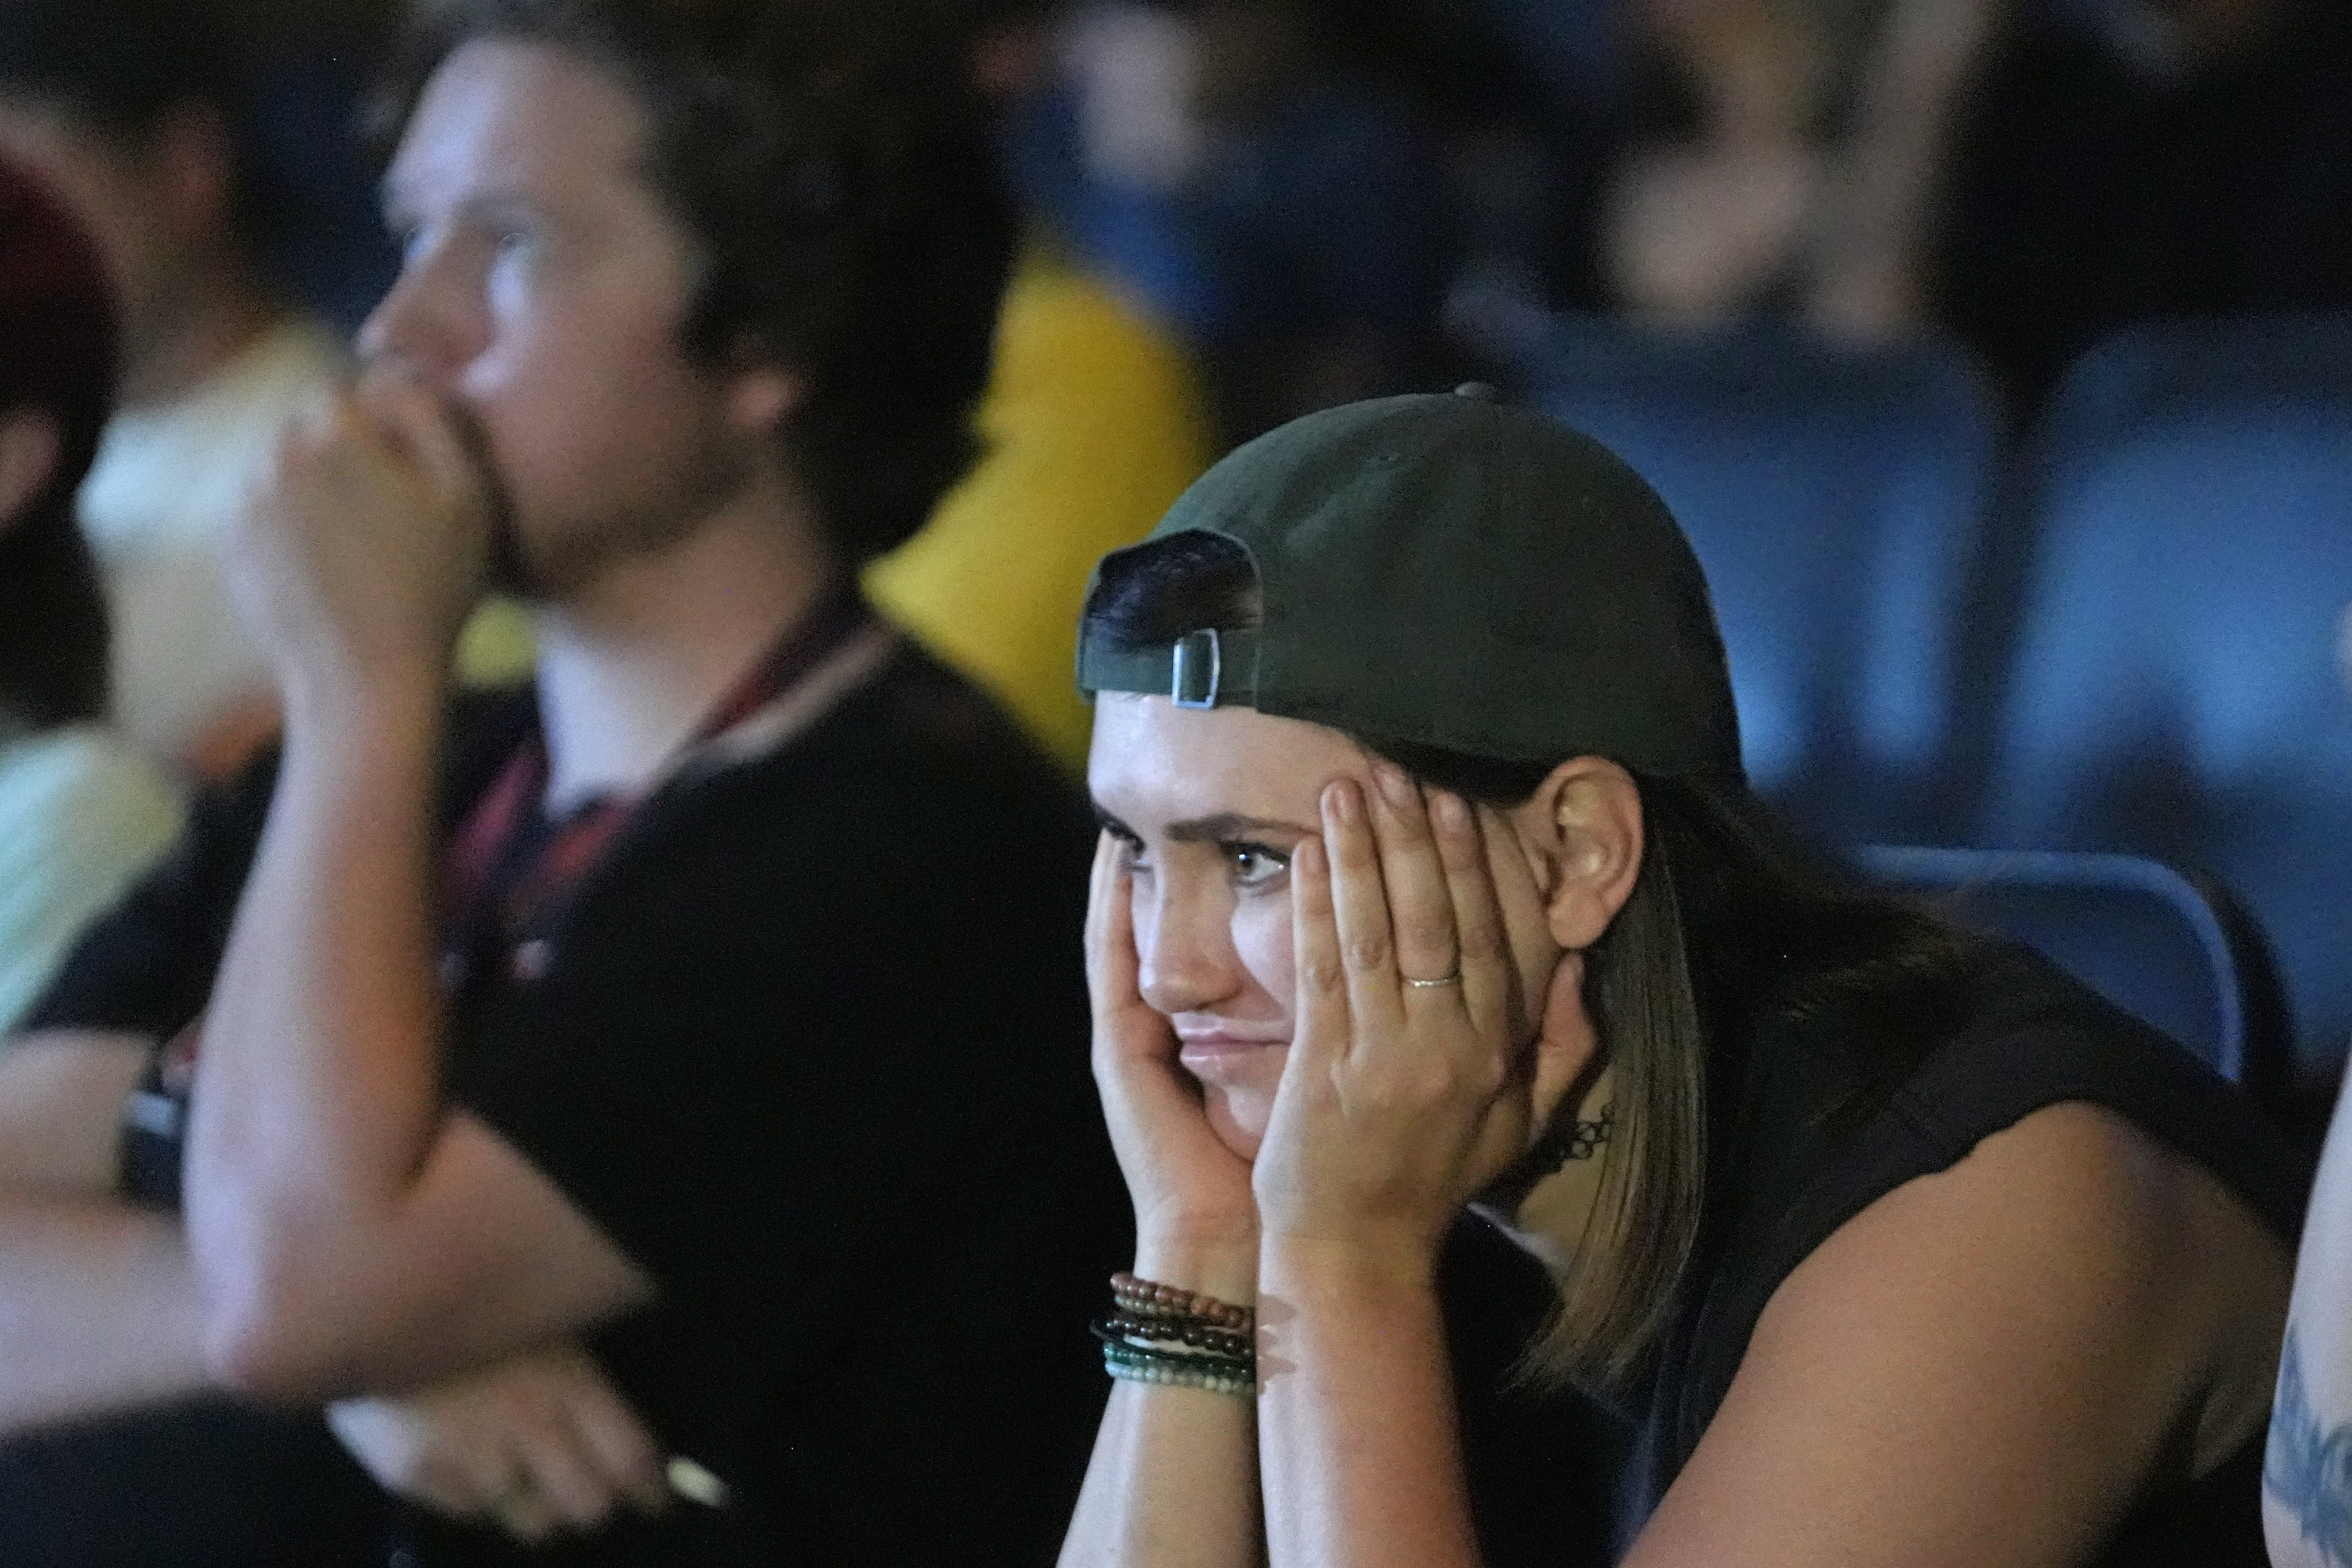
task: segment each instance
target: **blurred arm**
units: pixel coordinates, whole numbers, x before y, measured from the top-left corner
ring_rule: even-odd
[[[1855,126],[1844,149],[1824,220],[1811,305],[1815,322],[1832,330],[1864,335],[1892,333],[1920,321],[1927,306],[1923,272],[1955,116],[1970,72],[2006,9],[2004,0],[1898,0],[1889,7],[1868,62]]]
[[[2352,1556],[2352,1096],[2340,1096],[2311,1197],[2299,1255],[2264,1473],[2263,1521],[2271,1559],[2277,1568],[2336,1568]]]
[[[649,1297],[650,1288],[629,1261],[542,1173],[476,1119],[445,1109],[438,1086],[442,1018],[432,974],[433,778],[441,727],[438,674],[421,670],[310,706],[292,704],[278,786],[214,994],[189,1142],[185,1202],[189,1237],[208,1301],[207,1353],[226,1382],[257,1396],[305,1402],[373,1387],[408,1386],[567,1335]]]
[[[143,1071],[150,1045],[130,1036],[55,1031],[26,1037],[0,1058],[0,1437],[25,1428],[179,1396],[205,1384],[196,1288],[181,1228],[171,1217],[135,1208],[114,1195],[121,1104]]]

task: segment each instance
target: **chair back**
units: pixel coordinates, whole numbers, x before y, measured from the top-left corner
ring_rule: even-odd
[[[1881,886],[1921,895],[1959,924],[2030,945],[2104,996],[2188,1047],[2218,1071],[2278,1109],[2288,1089],[2289,1040],[2277,973],[2259,929],[2227,888],[2210,876],[2146,857],[2111,853],[1873,846],[1851,851],[1852,864]]]
[[[1954,834],[1966,825],[1938,821],[1937,775],[1948,727],[1960,607],[1998,472],[2000,418],[1985,378],[1958,346],[1934,340],[1889,349],[1832,345],[1792,327],[1767,324],[1708,331],[1665,331],[1598,318],[1562,318],[1524,371],[1529,403],[1612,447],[1654,487],[1689,536],[1707,575],[1727,647],[1749,774],[1759,790],[1804,826],[1835,839]]]
[[[1971,838],[2004,847],[2121,849],[2210,868],[2241,892],[2265,930],[2284,972],[2301,1058],[2313,1064],[2340,1056],[2352,1028],[2352,709],[2344,672],[2352,595],[2352,315],[2162,324],[2127,332],[2096,348],[2070,374],[2050,406],[2025,472],[2032,540],[2015,656],[1999,722],[1986,812]]]

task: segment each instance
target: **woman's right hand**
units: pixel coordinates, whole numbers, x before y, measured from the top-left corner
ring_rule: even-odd
[[[1203,1112],[1199,1089],[1178,1062],[1179,1043],[1168,1020],[1140,996],[1131,902],[1131,879],[1120,843],[1107,832],[1099,839],[1092,874],[1086,942],[1093,1024],[1092,1066],[1114,1147],[1135,1207],[1139,1275],[1246,1304],[1255,1297],[1257,1219],[1249,1163],[1215,1137]]]

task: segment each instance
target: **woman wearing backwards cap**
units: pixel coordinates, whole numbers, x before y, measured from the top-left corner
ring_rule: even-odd
[[[1441,1242],[1466,1206],[1541,1263],[1558,1303],[1527,1360],[1538,1378],[1595,1394],[1630,1424],[1618,1534],[1632,1567],[2260,1563],[2257,1481],[2296,1216],[2297,1173],[2249,1108],[2184,1053],[2031,957],[1846,887],[1790,845],[1745,785],[1724,656],[1696,561],[1655,496],[1598,446],[1525,412],[1463,395],[1391,399],[1316,414],[1244,447],[1195,485],[1149,541],[1102,563],[1081,632],[1080,684],[1098,696],[1090,782],[1105,823],[1087,936],[1099,1087],[1138,1215],[1139,1256],[1095,1330],[1115,1383],[1065,1564],[1499,1564],[1508,1500],[1466,1464],[1435,1280]]]

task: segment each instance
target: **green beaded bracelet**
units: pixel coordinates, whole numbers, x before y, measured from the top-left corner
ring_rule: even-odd
[[[1106,1372],[1115,1379],[1171,1386],[1187,1386],[1242,1397],[1255,1397],[1255,1368],[1222,1358],[1150,1351],[1107,1341],[1103,1347]]]

